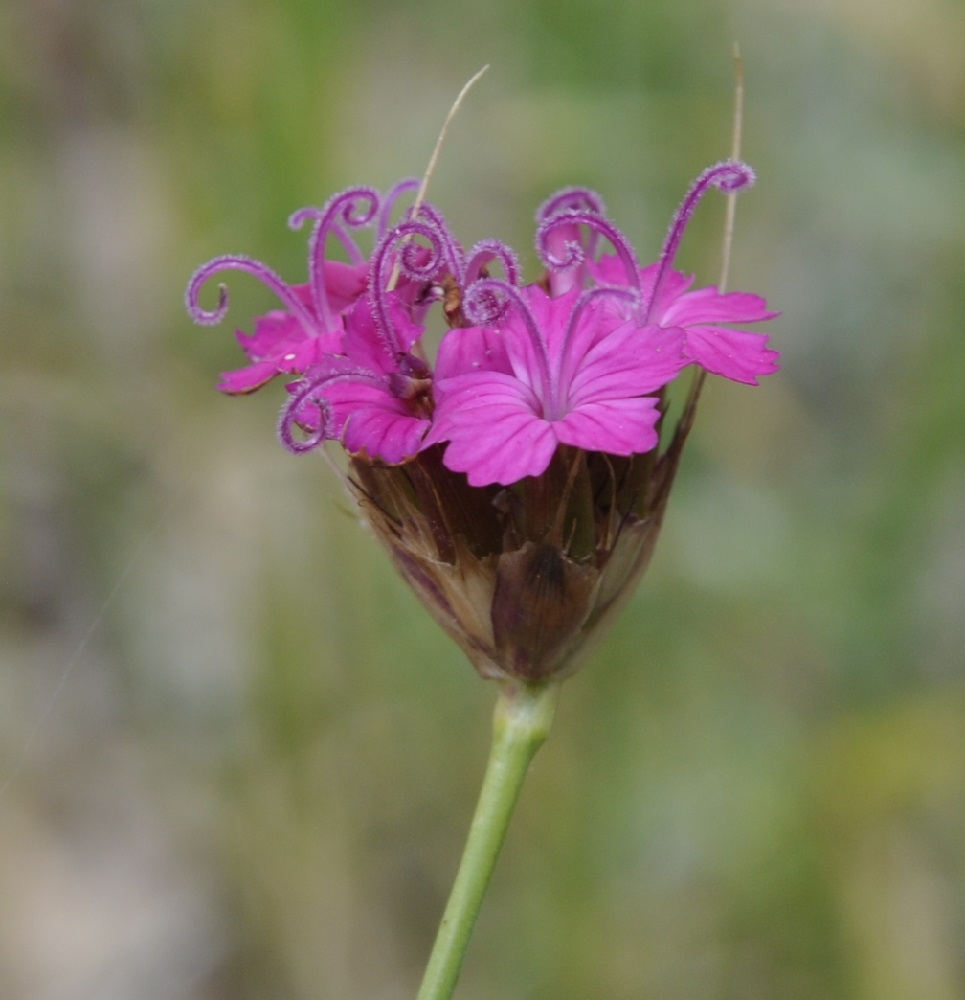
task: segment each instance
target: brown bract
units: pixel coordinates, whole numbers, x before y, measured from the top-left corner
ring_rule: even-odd
[[[401,574],[437,622],[460,647],[483,677],[537,682],[573,673],[630,597],[652,557],[692,412],[687,412],[665,453],[621,458],[560,447],[545,475],[509,486],[470,487],[463,474],[450,471],[441,463],[442,447],[429,448],[404,465],[389,467],[356,456],[351,463],[347,482],[363,516]]]

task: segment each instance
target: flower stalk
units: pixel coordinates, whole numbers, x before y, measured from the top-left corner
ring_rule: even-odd
[[[547,738],[552,724],[560,686],[559,681],[530,684],[509,680],[500,685],[494,712],[491,750],[481,790],[456,878],[443,916],[418,995],[416,1000],[449,1000],[455,988],[471,934],[508,828],[524,779],[534,755]]]

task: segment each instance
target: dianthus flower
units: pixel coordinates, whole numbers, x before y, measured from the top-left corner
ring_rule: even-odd
[[[549,731],[560,681],[575,668],[632,592],[651,558],[706,374],[752,385],[779,366],[765,334],[742,328],[776,316],[760,296],[708,287],[692,290],[693,279],[672,266],[688,222],[701,197],[713,186],[731,195],[754,182],[752,170],[734,159],[704,170],[673,217],[657,261],[642,266],[631,243],[608,217],[599,194],[577,187],[555,193],[536,212],[536,249],[545,270],[537,282],[523,285],[516,256],[506,244],[488,239],[465,252],[437,207],[417,201],[393,224],[399,199],[416,184],[404,180],[383,198],[367,187],[336,194],[323,209],[302,209],[289,220],[294,229],[313,219],[306,284],[290,285],[265,265],[242,256],[219,257],[197,270],[187,289],[188,312],[200,323],[218,323],[228,311],[223,285],[214,310],[199,305],[201,287],[225,268],[249,272],[273,289],[283,307],[255,319],[254,333],[236,335],[249,364],[223,375],[219,388],[232,395],[251,393],[279,375],[291,376],[277,429],[284,447],[299,455],[336,441],[345,451],[345,481],[367,523],[424,605],[484,677],[500,680],[489,765],[462,862],[418,996],[420,1000],[450,1000],[474,921],[529,761]],[[668,387],[687,368],[697,369],[677,422],[670,421]],[[422,333],[435,311],[446,328],[433,364]],[[366,258],[351,233],[368,225],[374,229],[374,248]],[[342,244],[345,261],[328,257],[330,237]]]
[[[206,310],[198,304],[201,287],[217,273],[233,269],[252,274],[273,290],[284,308],[257,318],[253,335],[237,330],[236,337],[251,364],[223,374],[218,389],[236,396],[253,392],[280,374],[301,374],[341,346],[344,314],[364,295],[370,266],[348,231],[376,224],[379,237],[385,237],[391,213],[399,197],[418,186],[418,180],[410,179],[398,183],[383,200],[373,188],[355,187],[333,196],[323,208],[304,208],[289,217],[289,228],[300,229],[308,220],[315,220],[309,242],[308,283],[290,286],[266,264],[243,255],[225,255],[212,260],[196,270],[189,284],[186,297],[189,314],[201,325],[218,324],[227,313],[228,299],[225,285],[219,286],[219,299],[215,310]],[[349,262],[325,257],[328,237],[335,235],[342,243]]]
[[[573,670],[599,628],[628,597],[651,557],[697,399],[692,396],[675,428],[667,427],[667,386],[688,366],[750,385],[778,368],[765,334],[734,328],[776,316],[757,294],[691,288],[693,280],[672,267],[683,233],[699,200],[712,186],[730,194],[753,184],[754,174],[744,163],[726,160],[699,176],[676,212],[657,262],[642,266],[632,245],[607,216],[599,194],[576,187],[548,198],[537,212],[536,248],[546,270],[537,283],[522,285],[515,253],[498,240],[485,240],[466,253],[437,208],[426,203],[406,210],[394,226],[390,219],[411,181],[400,183],[383,198],[369,188],[349,188],[320,210],[306,208],[291,217],[293,228],[313,218],[307,285],[289,285],[266,266],[239,256],[220,257],[198,269],[188,288],[188,309],[199,323],[218,322],[228,309],[223,285],[214,311],[199,306],[200,286],[226,267],[252,272],[274,291],[284,307],[257,319],[253,335],[237,334],[250,364],[223,376],[220,388],[232,394],[251,392],[280,374],[294,375],[278,426],[283,445],[297,454],[337,440],[348,454],[346,482],[375,533],[431,613],[484,676],[540,682]],[[422,343],[423,327],[436,305],[447,328],[433,366]],[[374,225],[375,247],[366,260],[348,231]],[[343,243],[348,262],[326,257],[329,235]]]

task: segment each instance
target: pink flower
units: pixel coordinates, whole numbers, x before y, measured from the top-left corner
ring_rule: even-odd
[[[766,347],[766,335],[728,326],[763,321],[776,315],[758,295],[691,288],[692,280],[671,267],[687,224],[702,195],[713,186],[729,193],[750,185],[755,177],[747,165],[729,161],[710,168],[697,179],[675,215],[658,262],[642,268],[630,242],[604,214],[602,199],[586,189],[567,188],[544,202],[537,213],[537,248],[548,270],[543,285],[520,288],[517,257],[505,244],[488,239],[465,253],[438,210],[427,203],[408,211],[391,229],[389,220],[399,195],[416,184],[402,181],[383,200],[371,188],[355,187],[333,197],[323,209],[302,209],[289,219],[294,229],[311,220],[307,284],[289,285],[264,264],[239,255],[217,258],[195,272],[187,291],[188,310],[199,323],[218,323],[228,308],[223,285],[214,311],[199,306],[199,291],[211,276],[228,268],[254,274],[274,291],[284,307],[256,318],[254,332],[236,334],[249,364],[223,375],[219,387],[230,394],[250,393],[280,374],[296,375],[278,427],[283,444],[298,454],[335,439],[353,456],[392,465],[408,462],[431,445],[444,445],[444,464],[451,470],[465,473],[473,486],[506,485],[544,473],[559,445],[624,457],[656,450],[663,387],[688,363],[748,384],[777,369],[777,353]],[[419,344],[424,317],[436,301],[451,329],[442,341],[435,376]],[[379,241],[367,261],[349,231],[374,223]],[[329,235],[342,242],[348,262],[326,257]],[[598,258],[599,241],[607,240],[616,252]],[[494,262],[505,278],[489,277]]]
[[[681,353],[682,333],[657,327],[640,328],[631,321],[616,322],[598,300],[611,291],[581,293],[578,288],[552,299],[537,285],[516,291],[497,281],[483,279],[473,286],[474,295],[504,291],[508,296],[506,318],[499,328],[511,372],[505,372],[478,355],[463,374],[453,374],[436,382],[437,410],[426,443],[448,442],[443,462],[450,469],[467,473],[469,485],[508,484],[544,472],[559,444],[622,456],[648,452],[657,445],[658,399],[649,395],[671,380],[686,362]],[[453,370],[449,355],[464,350],[459,340],[468,334],[481,343],[481,333],[469,330],[452,330],[440,348],[440,368]]]
[[[228,255],[213,259],[198,269],[189,282],[186,298],[189,315],[202,325],[213,325],[223,320],[228,308],[227,289],[221,284],[216,309],[208,311],[199,305],[201,287],[215,274],[232,268],[252,274],[274,291],[284,308],[257,318],[253,335],[238,331],[236,336],[251,364],[223,374],[218,389],[229,394],[248,394],[280,374],[299,374],[320,361],[325,354],[338,350],[343,332],[342,316],[365,292],[370,267],[347,231],[368,225],[377,219],[381,236],[387,231],[389,214],[401,194],[417,185],[416,181],[402,181],[383,199],[371,188],[356,187],[333,196],[323,209],[305,208],[291,215],[288,226],[297,230],[309,219],[315,222],[309,242],[308,284],[289,285],[267,265],[242,255]],[[326,246],[329,235],[335,235],[343,244],[351,262],[326,259]]]
[[[306,323],[303,315],[276,309],[255,319],[255,332],[249,335],[240,330],[235,333],[238,342],[252,364],[222,374],[218,389],[230,395],[249,394],[279,375],[301,373],[321,361],[325,353],[338,351],[343,334],[341,322],[336,322],[329,331],[322,329],[313,304],[311,286],[307,285],[291,286],[290,291],[302,304],[311,322]],[[339,309],[339,313],[364,293],[368,267],[347,265],[337,261],[328,261],[325,269],[326,285],[333,290],[337,289],[342,294],[330,294],[331,300],[344,303]]]
[[[304,379],[289,386],[292,397],[284,409],[278,428],[283,444],[294,453],[307,452],[326,440],[339,440],[351,455],[379,459],[390,465],[401,463],[419,453],[428,424],[431,373],[425,363],[411,353],[423,330],[413,322],[401,301],[395,296],[385,304],[386,314],[392,317],[392,346],[381,336],[369,299],[361,299],[346,317],[346,328],[340,352],[327,354],[305,372]],[[309,434],[304,440],[296,440],[293,429],[296,424]]]
[[[766,334],[726,328],[720,324],[760,322],[777,316],[760,296],[741,292],[721,293],[714,287],[688,291],[694,279],[674,270],[672,265],[688,222],[700,198],[712,185],[730,193],[752,185],[755,176],[747,165],[728,160],[705,170],[692,186],[673,219],[659,261],[641,268],[631,244],[603,214],[602,203],[593,193],[570,188],[546,202],[538,215],[537,247],[549,270],[552,289],[566,287],[567,281],[593,281],[602,286],[625,287],[635,292],[635,306],[617,303],[617,311],[624,316],[635,316],[640,324],[685,329],[684,355],[707,371],[756,386],[759,376],[776,372],[778,353],[768,348]],[[594,260],[596,244],[601,235],[613,245],[617,253]],[[589,236],[581,236],[580,226],[588,228]]]
[[[774,318],[780,314],[768,309],[766,300],[758,295],[742,292],[720,293],[714,286],[688,291],[695,278],[667,268],[657,297],[650,305],[649,322],[665,327],[683,327],[685,334],[684,354],[707,371],[747,384],[756,385],[759,377],[779,370],[778,352],[767,348],[767,334],[729,329],[721,325],[727,323],[756,323]],[[604,284],[618,283],[624,271],[617,257],[607,255],[592,268],[596,280]],[[640,288],[644,302],[650,298],[662,264],[658,262],[639,270]]]
[[[406,218],[383,237],[370,261],[369,295],[345,314],[345,330],[339,349],[324,354],[290,390],[293,394],[282,415],[278,430],[283,444],[295,453],[306,452],[326,440],[339,440],[351,455],[395,465],[413,458],[423,448],[432,410],[432,373],[416,347],[423,328],[416,321],[434,300],[445,299],[445,285],[451,281],[456,289],[475,279],[489,263],[500,262],[510,282],[518,281],[518,264],[510,249],[497,241],[483,241],[466,255],[448,229],[442,214],[429,205],[422,205],[416,218]],[[450,320],[456,319],[461,308],[457,302],[447,310]],[[309,436],[298,440],[293,427],[301,427]]]

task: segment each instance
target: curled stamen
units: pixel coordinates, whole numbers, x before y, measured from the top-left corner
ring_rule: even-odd
[[[729,160],[720,162],[708,168],[695,180],[671,221],[659,260],[659,267],[643,314],[645,323],[656,302],[666,275],[671,268],[687,225],[701,198],[712,186],[728,194],[736,193],[752,185],[757,178],[751,166],[737,160]]]
[[[554,271],[567,270],[584,262],[585,252],[583,245],[577,241],[565,239],[564,246],[567,256],[557,256],[552,245],[552,237],[558,230],[583,224],[608,240],[614,248],[626,272],[626,284],[636,292],[638,299],[640,294],[640,266],[631,244],[617,227],[605,217],[585,212],[562,212],[546,219],[537,231],[536,240],[537,253],[547,268]]]
[[[292,230],[299,230],[307,219],[317,220],[310,238],[309,270],[312,274],[313,247],[320,242],[322,255],[324,255],[326,237],[330,234],[335,235],[343,246],[352,265],[364,265],[366,260],[365,256],[354,239],[338,219],[331,219],[326,225],[324,221],[325,208],[306,207],[298,210],[289,217],[288,224]],[[323,224],[326,229],[322,235]]]
[[[278,424],[278,436],[283,446],[294,454],[303,454],[336,437],[336,433],[332,428],[334,414],[331,402],[320,392],[325,386],[348,381],[366,384],[385,389],[386,382],[384,378],[364,369],[352,368],[347,370],[327,373],[319,377],[307,380],[306,384],[295,392],[282,408]],[[318,414],[318,427],[302,439],[295,438],[295,426],[304,426],[304,417],[302,413],[304,407],[314,407]]]
[[[588,212],[559,212],[543,221],[536,233],[536,252],[549,270],[559,273],[578,267],[586,260],[588,248],[595,246],[596,239],[591,237],[585,246],[580,240],[567,238],[577,226],[587,226],[595,236],[602,236],[609,241],[617,253],[626,275],[626,285],[636,293],[638,303],[640,298],[640,265],[629,241],[611,221],[604,216]],[[564,254],[560,254],[558,246],[554,246],[554,240],[558,244],[562,236]]]
[[[539,366],[539,375],[543,390],[543,399],[548,401],[555,397],[555,384],[552,375],[546,342],[533,313],[518,287],[503,280],[490,278],[480,278],[464,289],[462,304],[463,313],[471,324],[478,326],[494,326],[503,321],[511,305],[515,306],[529,335]]]
[[[464,288],[461,306],[467,321],[474,326],[498,326],[504,319],[512,302],[506,281],[486,277],[478,279]],[[522,309],[527,309],[523,304]]]
[[[605,208],[603,200],[600,195],[590,189],[578,187],[567,187],[554,193],[541,204],[536,211],[535,218],[537,225],[541,226],[548,218],[561,212],[578,211],[591,212],[598,215],[605,215]]]
[[[324,270],[326,244],[329,233],[335,232],[342,241],[354,264],[364,264],[364,258],[346,230],[369,225],[376,214],[379,206],[379,195],[374,189],[367,187],[358,187],[348,189],[331,197],[322,209],[306,208],[295,212],[289,219],[289,228],[298,229],[310,218],[317,220],[309,243],[309,272],[315,304],[323,330],[331,329],[335,322],[325,289]]]
[[[571,213],[589,213],[603,218],[606,214],[605,205],[601,195],[589,189],[580,187],[567,187],[553,194],[540,205],[536,213],[537,229],[541,228],[545,222],[555,215]],[[573,274],[570,281],[560,281],[559,276],[552,282],[555,294],[560,294],[579,281],[579,275]],[[591,231],[586,240],[585,255],[591,259],[596,256],[598,235],[595,231]]]
[[[406,278],[417,283],[430,283],[445,269],[456,271],[458,267],[454,248],[448,234],[433,222],[423,219],[409,219],[398,224],[387,233],[377,246],[372,258],[370,298],[373,309],[373,315],[380,340],[394,356],[403,350],[392,323],[388,306],[388,285],[393,268],[397,267]],[[414,242],[412,237],[422,237],[428,244]]]
[[[219,284],[218,304],[214,310],[206,310],[199,303],[200,289],[211,277],[222,270],[238,270],[251,274],[272,290],[286,309],[301,320],[307,331],[317,331],[317,321],[305,307],[290,286],[273,270],[261,262],[243,255],[223,255],[204,264],[195,271],[188,284],[185,298],[188,313],[195,322],[202,325],[214,325],[222,321],[228,310],[229,298],[227,288],[224,284]]]
[[[354,187],[332,195],[322,208],[309,207],[298,210],[289,217],[288,224],[292,230],[300,229],[307,218],[319,220],[327,231],[336,220],[351,228],[358,228],[369,224],[379,210],[379,195],[375,189],[364,186]]]
[[[414,282],[427,282],[439,276],[442,271],[457,273],[458,261],[453,243],[446,232],[431,222],[423,220],[409,220],[400,224],[393,230],[392,243],[398,247],[398,262],[402,275]],[[428,246],[410,239],[417,236],[427,240]]]
[[[715,186],[724,193],[733,193],[752,186],[756,180],[756,174],[750,166],[742,161],[728,160],[720,163],[708,169],[705,173],[708,182]]]
[[[278,435],[281,443],[292,454],[304,454],[318,447],[331,437],[327,431],[332,419],[331,405],[322,395],[314,395],[320,386],[319,382],[311,381],[305,389],[299,391],[283,406],[278,423]],[[301,425],[298,419],[299,412],[306,406],[313,406],[318,414],[318,427],[301,440],[295,437],[294,428]]]
[[[408,178],[398,183],[388,191],[383,200],[382,206],[378,214],[377,227],[377,235],[379,239],[384,237],[391,225],[391,218],[397,203],[401,197],[411,191],[417,191],[421,183],[418,178]]]
[[[512,285],[518,285],[521,277],[521,272],[517,256],[509,246],[495,239],[486,239],[476,244],[468,254],[461,280],[465,286],[479,279],[482,268],[492,261],[496,261],[502,266],[505,276],[505,280]]]
[[[458,267],[458,261],[462,259],[463,253],[461,244],[451,231],[447,222],[442,212],[430,203],[424,202],[419,207],[416,218],[427,220],[436,226],[448,245],[447,253],[450,264],[453,268]],[[457,272],[453,270],[452,275],[456,276]]]
[[[565,271],[579,266],[586,261],[587,251],[578,238],[569,238],[573,232],[578,234],[577,226],[581,220],[575,212],[563,212],[550,217],[537,229],[535,243],[537,254],[548,269],[552,271]],[[553,248],[550,244],[553,235],[562,236],[562,247]]]

